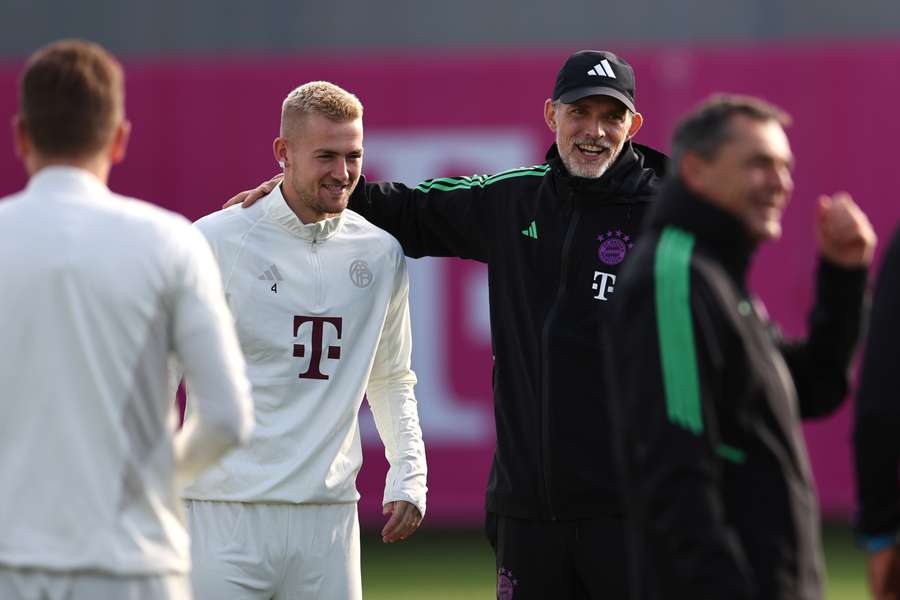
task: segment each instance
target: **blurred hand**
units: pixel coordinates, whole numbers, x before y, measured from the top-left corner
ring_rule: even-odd
[[[866,215],[854,202],[847,192],[839,192],[831,196],[823,195],[818,198],[816,221],[816,236],[821,254],[830,261],[843,268],[856,268],[867,267],[871,264],[877,239],[873,229]]]
[[[900,600],[900,553],[897,546],[889,548],[870,555],[868,563],[868,573],[870,589],[875,600]]]
[[[257,187],[251,190],[244,191],[239,193],[227,201],[222,208],[226,208],[239,203],[245,208],[253,205],[256,201],[272,192],[276,186],[280,184],[283,179],[283,174],[280,173],[269,180],[261,184]]]
[[[419,526],[422,520],[422,517],[418,509],[411,503],[404,501],[394,501],[384,505],[382,513],[386,515],[390,514],[390,518],[382,530],[382,536],[383,542],[388,543],[403,540],[413,533]]]

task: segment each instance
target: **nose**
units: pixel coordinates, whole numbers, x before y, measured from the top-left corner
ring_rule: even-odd
[[[778,188],[788,194],[792,192],[794,185],[790,169],[786,167],[781,167],[776,170],[775,175],[776,184]]]
[[[601,138],[605,137],[605,131],[603,127],[602,119],[598,118],[591,120],[588,126],[586,133],[592,137],[597,138]]]
[[[337,158],[334,162],[330,173],[333,178],[341,182],[347,182],[349,179],[349,173],[347,161],[341,158]]]

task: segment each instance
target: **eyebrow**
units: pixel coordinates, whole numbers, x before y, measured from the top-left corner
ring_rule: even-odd
[[[362,154],[364,149],[360,147],[356,149],[351,150],[345,153],[334,149],[326,148],[317,148],[313,150],[313,153],[318,154],[338,155],[345,154]]]
[[[774,163],[784,162],[789,168],[793,168],[795,165],[795,155],[789,154],[782,162],[782,158],[776,155],[761,151],[758,151],[750,156],[749,160],[753,161],[757,160],[761,160]]]

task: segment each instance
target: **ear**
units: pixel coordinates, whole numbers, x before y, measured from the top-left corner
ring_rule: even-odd
[[[631,123],[626,139],[630,140],[640,129],[643,123],[643,119],[641,113],[632,113],[632,118]]]
[[[273,142],[273,152],[276,162],[282,165],[283,168],[288,165],[288,148],[286,139],[278,136]]]
[[[705,173],[708,162],[700,156],[692,152],[685,152],[678,166],[678,173],[685,185],[693,191],[702,193],[704,189]]]
[[[23,121],[19,115],[14,115],[11,122],[14,148],[16,156],[20,158],[24,162],[30,153],[30,145]]]
[[[117,164],[122,162],[126,156],[128,143],[130,138],[131,125],[128,120],[123,119],[116,129],[110,148],[109,156],[112,164]]]
[[[557,129],[556,116],[556,109],[552,101],[549,97],[545,102],[544,109],[544,115],[545,121],[548,127],[551,131],[555,133]]]

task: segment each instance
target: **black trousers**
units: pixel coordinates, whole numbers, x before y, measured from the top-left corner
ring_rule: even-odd
[[[485,530],[496,557],[498,600],[627,600],[627,561],[624,520],[615,517],[601,516],[588,520],[568,521],[542,521],[518,519],[487,512]]]

